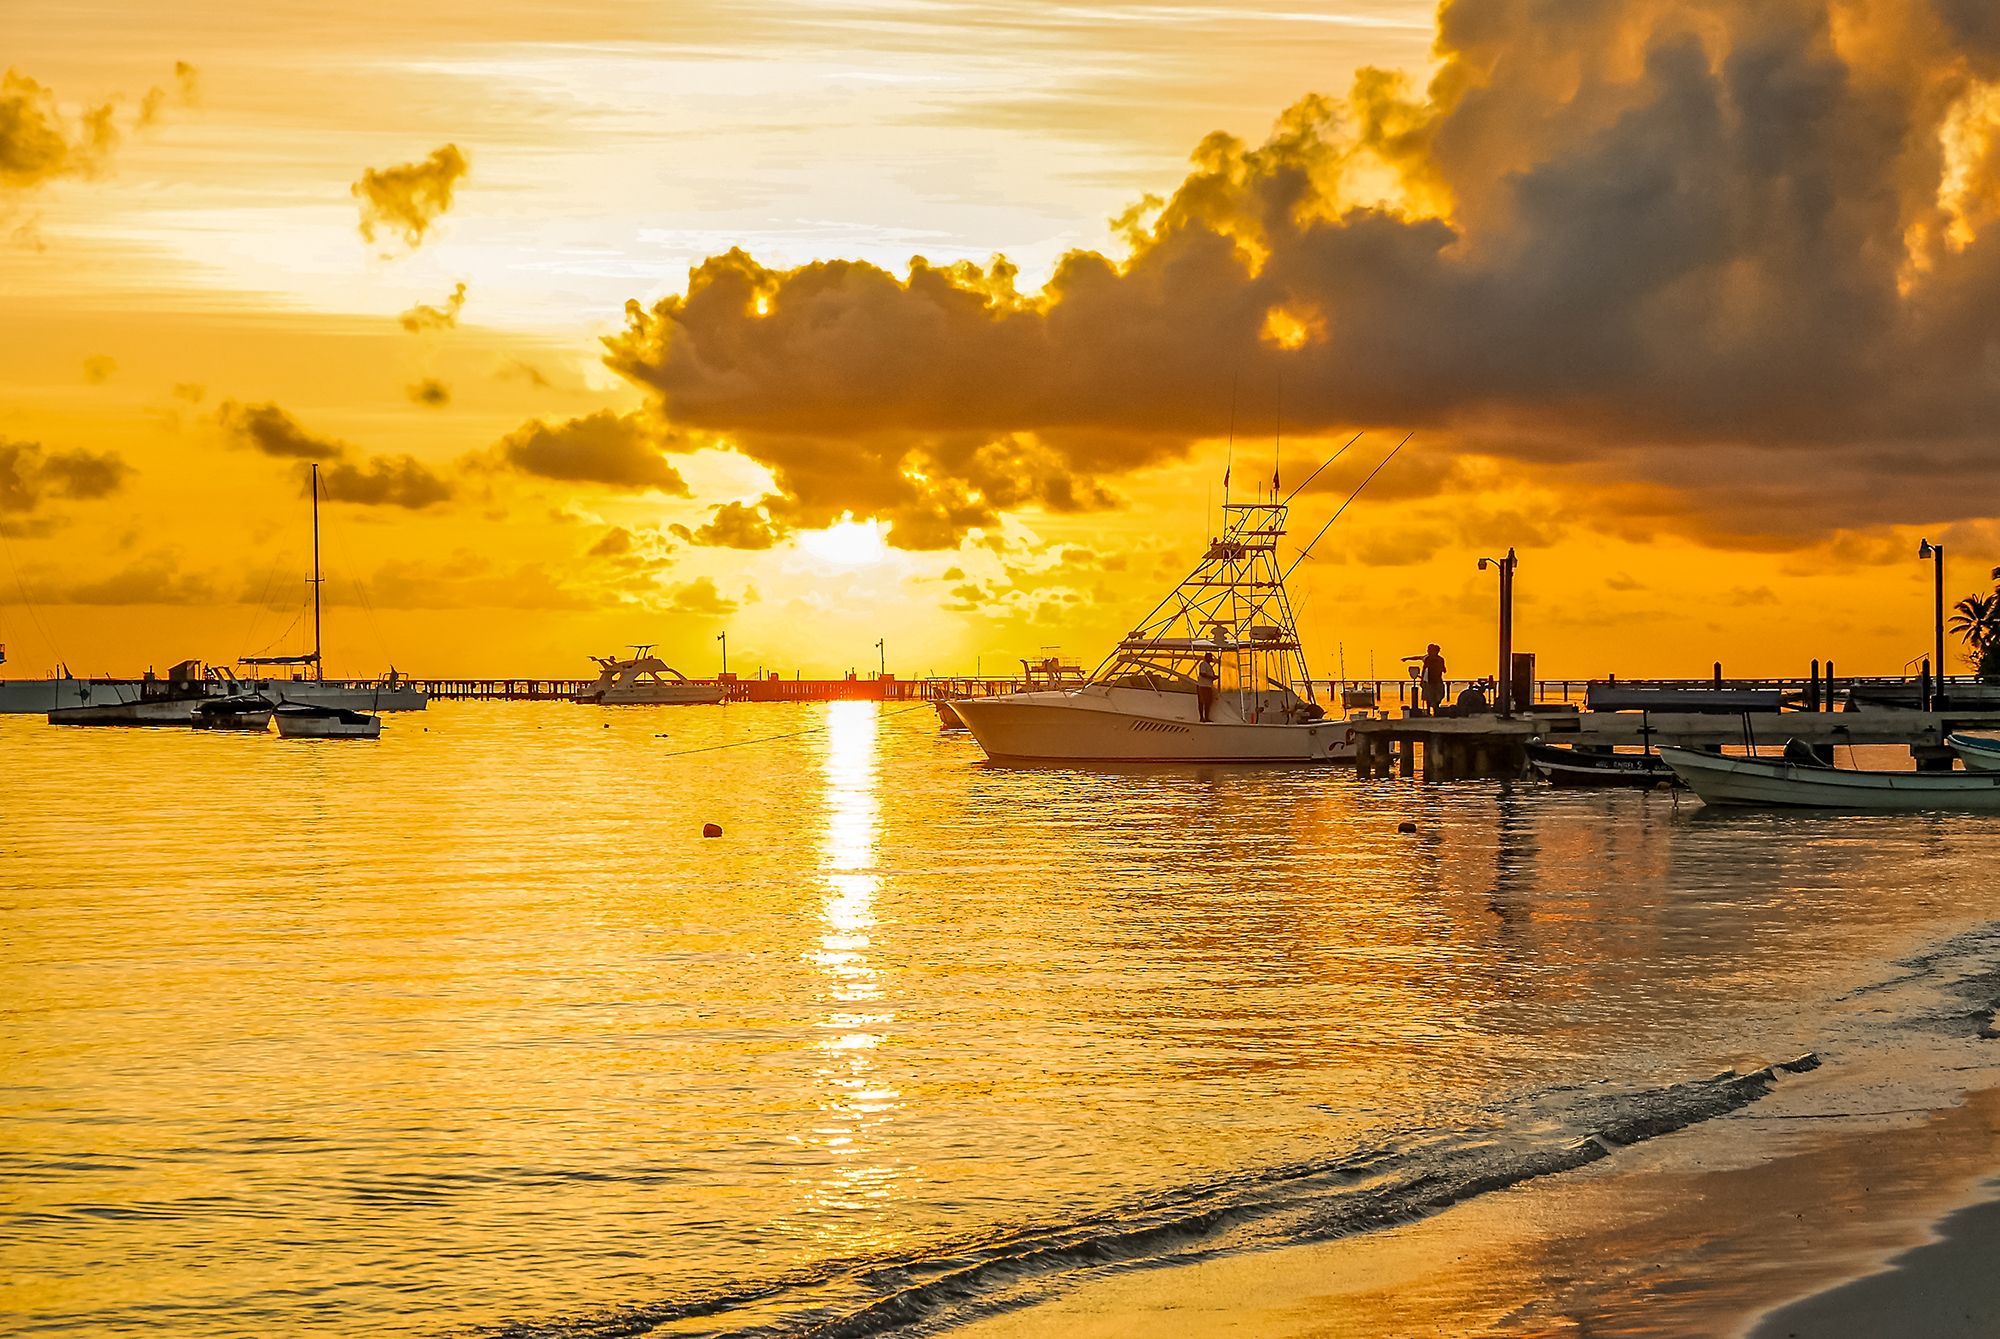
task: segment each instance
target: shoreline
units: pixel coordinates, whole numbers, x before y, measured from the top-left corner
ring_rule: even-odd
[[[952,1328],[957,1339],[1021,1339],[1049,1332],[1090,1339],[1200,1334],[1302,1339],[1374,1334],[1730,1335],[1748,1339],[1843,1339],[1909,1333],[1972,1335],[2000,1332],[2000,1182],[2000,1086],[1973,1088],[1935,1109],[1882,1111],[1888,1092],[1806,1079],[1744,1111],[1625,1150],[1584,1168],[1467,1201],[1419,1221],[1330,1241],[1100,1275],[1044,1300]],[[1866,1099],[1864,1110],[1815,1110],[1838,1094]]]

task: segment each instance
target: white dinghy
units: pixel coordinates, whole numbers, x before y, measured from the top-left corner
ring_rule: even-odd
[[[2000,738],[1989,736],[1961,733],[1953,733],[1947,737],[1947,742],[1953,749],[1959,760],[1968,771],[2000,772]]]
[[[1935,810],[2000,812],[2000,772],[1861,771],[1779,759],[1719,755],[1678,748],[1661,748],[1659,754],[1673,770],[1707,805],[1896,812]]]

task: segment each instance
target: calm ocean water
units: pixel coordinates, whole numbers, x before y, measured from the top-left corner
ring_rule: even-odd
[[[1765,1081],[1712,1078],[1807,1052],[1899,1054],[1906,1040],[1863,988],[1912,975],[1934,977],[1938,1028],[1976,1027],[1978,977],[2000,965],[1994,894],[2000,824],[1987,817],[1714,816],[1664,795],[1569,795],[1522,786],[1429,787],[1293,769],[1018,770],[986,766],[969,738],[941,736],[929,709],[852,705],[603,710],[562,704],[450,704],[395,718],[377,745],[0,724],[0,1330],[53,1334],[603,1334],[936,1328],[1103,1265],[1336,1232],[1418,1212],[1754,1101]]]

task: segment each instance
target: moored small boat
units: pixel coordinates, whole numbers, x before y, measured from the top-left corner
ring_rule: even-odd
[[[1960,733],[1954,733],[1948,736],[1947,741],[1967,770],[2000,772],[2000,738],[1989,736]]]
[[[1676,748],[1661,748],[1660,755],[1706,804],[1717,806],[1749,806],[1783,808],[1816,808],[1889,812],[1940,810],[2000,812],[2000,772],[1860,771],[1779,759],[1721,755]]]
[[[1675,774],[1655,753],[1621,754],[1608,751],[1591,751],[1532,740],[1525,747],[1530,762],[1539,774],[1557,787],[1621,787],[1644,788],[1675,783]]]
[[[279,736],[286,738],[376,739],[381,735],[382,723],[378,716],[350,710],[304,703],[282,703],[275,710]]]
[[[262,732],[268,729],[273,716],[273,705],[269,700],[254,694],[240,694],[204,700],[195,704],[191,713],[191,725],[198,729]]]

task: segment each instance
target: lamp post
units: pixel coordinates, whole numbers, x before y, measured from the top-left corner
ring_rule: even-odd
[[[1926,538],[1921,540],[1918,556],[1920,560],[1929,559],[1934,561],[1935,618],[1935,658],[1933,662],[1933,698],[1930,709],[1937,710],[1946,706],[1944,649],[1945,641],[1945,610],[1943,569],[1944,549],[1943,544],[1933,544]]]
[[[886,657],[883,640],[879,640],[875,645],[878,652],[878,679],[886,679]]]
[[[1505,559],[1479,558],[1478,569],[1484,571],[1490,566],[1497,569],[1499,577],[1499,674],[1496,681],[1495,708],[1500,717],[1512,716],[1511,672],[1513,617],[1513,585],[1518,559],[1514,548],[1510,546]]]
[[[726,632],[718,634],[717,640],[721,643],[721,674],[726,676],[728,672],[727,667],[727,643]]]

